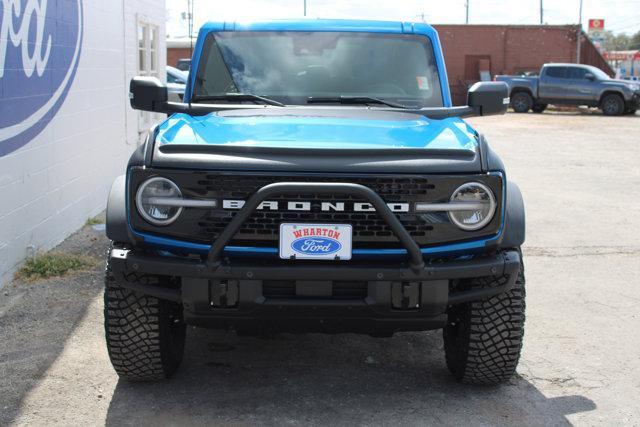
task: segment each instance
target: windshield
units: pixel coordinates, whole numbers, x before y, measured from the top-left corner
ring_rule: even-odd
[[[442,107],[443,103],[439,77],[430,40],[421,36],[398,34],[340,32],[285,32],[243,31],[211,33],[206,40],[194,87],[194,99],[231,93],[242,93],[262,96],[288,104],[307,104],[309,98],[367,97],[385,100],[412,107]]]

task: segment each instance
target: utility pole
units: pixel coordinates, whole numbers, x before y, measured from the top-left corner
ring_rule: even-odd
[[[581,49],[582,27],[582,16],[583,0],[579,0],[579,24],[577,34],[577,44],[576,63],[580,64],[581,60]]]
[[[466,0],[465,4],[466,10],[466,16],[465,23],[468,24],[469,24],[469,0]]]
[[[543,4],[543,0],[540,0],[540,25],[543,25],[544,23],[544,13]]]
[[[306,18],[307,14],[307,0],[303,0],[304,8],[304,15]]]

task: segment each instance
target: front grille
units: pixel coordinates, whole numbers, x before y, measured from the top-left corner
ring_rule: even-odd
[[[321,298],[332,299],[346,300],[363,299],[367,297],[367,281],[334,281],[332,284],[332,295]],[[270,299],[287,298],[296,298],[295,281],[277,280],[267,280],[263,282],[263,296]]]
[[[268,200],[283,202],[299,200],[311,203],[311,211],[301,212],[286,212],[257,211],[246,221],[235,239],[239,243],[244,240],[277,241],[280,224],[284,222],[309,223],[352,224],[354,242],[396,242],[397,240],[384,220],[375,212],[321,212],[321,202],[343,203],[366,202],[351,196],[336,194],[300,194],[296,196],[275,197]],[[397,177],[381,178],[350,178],[348,182],[364,185],[374,190],[387,202],[414,202],[426,200],[435,187],[428,179],[420,177]],[[198,190],[219,195],[219,199],[229,199],[246,200],[258,189],[271,183],[282,181],[282,177],[268,176],[246,176],[239,180],[237,176],[209,176],[198,181]],[[215,239],[238,211],[217,209],[210,212],[198,224],[206,235]],[[409,233],[420,244],[427,244],[428,233],[433,227],[426,225],[419,215],[404,213],[399,213],[398,217]],[[344,182],[345,178],[296,177],[295,182]]]
[[[471,180],[481,182],[493,189],[498,201],[498,212],[502,211],[501,178],[495,175],[466,175],[458,176],[428,175],[424,176],[408,175],[361,175],[355,176],[307,174],[302,175],[210,172],[155,170],[150,168],[133,172],[130,184],[132,189],[136,189],[145,180],[153,176],[162,176],[172,180],[179,186],[184,197],[192,199],[213,199],[218,201],[218,206],[212,210],[186,208],[175,223],[164,227],[153,226],[140,217],[136,209],[131,209],[133,229],[176,239],[208,244],[216,239],[239,210],[223,209],[222,200],[246,200],[262,187],[275,182],[319,182],[334,183],[341,182],[361,184],[373,190],[387,203],[407,203],[412,207],[418,202],[442,203],[448,201],[453,191],[462,184]],[[233,238],[231,245],[257,247],[277,247],[280,224],[284,222],[305,223],[351,224],[353,229],[353,249],[400,248],[401,246],[383,219],[375,212],[353,212],[352,203],[367,202],[344,194],[300,194],[293,196],[270,197],[268,201],[275,201],[282,204],[293,201],[310,202],[311,211],[287,211],[256,210]],[[408,212],[396,212],[397,217],[419,246],[429,246],[472,239],[497,233],[502,222],[499,214],[484,229],[472,232],[461,230],[450,222],[446,213],[419,213],[412,210]],[[321,211],[321,202],[345,203],[345,212]],[[131,191],[129,198],[130,206],[135,206],[135,191]]]

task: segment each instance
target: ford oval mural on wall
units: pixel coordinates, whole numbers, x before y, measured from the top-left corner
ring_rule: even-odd
[[[82,47],[83,13],[81,0],[0,0],[0,157],[12,152],[26,144],[41,132],[53,118],[62,105],[75,78]]]

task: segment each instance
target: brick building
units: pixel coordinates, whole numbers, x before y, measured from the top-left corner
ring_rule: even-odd
[[[537,72],[545,62],[576,62],[576,43],[578,26],[525,25],[521,26],[507,25],[434,25],[440,37],[444,52],[450,86],[454,103],[461,104],[465,102],[466,90],[469,85],[479,80],[481,71],[488,71],[488,75],[493,76],[497,74],[512,74],[529,71]],[[583,35],[581,46],[581,63],[592,65],[599,68],[613,76],[614,72],[586,36]]]
[[[480,79],[480,71],[487,71],[487,76],[493,76],[497,74],[512,74],[524,71],[537,71],[545,62],[576,62],[576,43],[578,26],[572,25],[557,26],[543,25],[434,25],[440,36],[444,51],[450,85],[454,103],[462,105],[465,101],[467,87]],[[581,62],[596,66],[613,76],[614,72],[585,35],[581,45]],[[174,67],[179,59],[190,57],[189,38],[167,40],[167,62]]]
[[[179,60],[184,59],[191,58],[191,44],[188,37],[180,38],[167,39],[166,43],[167,45],[167,65],[171,66],[176,67]],[[195,39],[193,42],[195,46]]]

